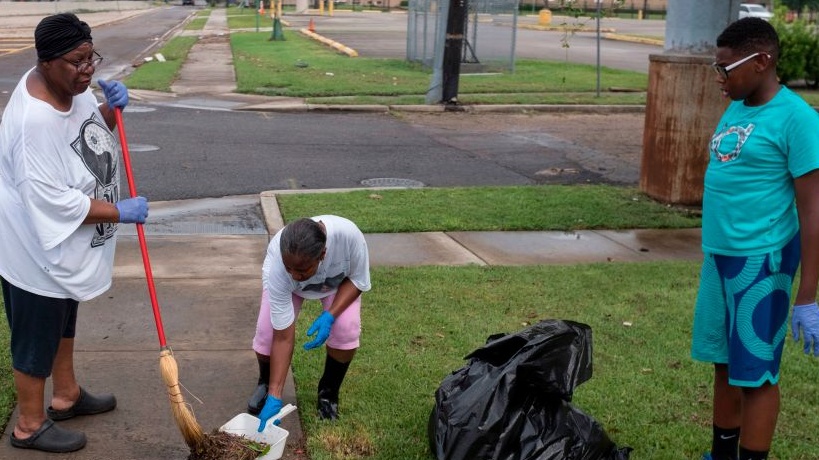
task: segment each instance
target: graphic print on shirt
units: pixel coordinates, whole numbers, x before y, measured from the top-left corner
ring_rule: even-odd
[[[304,291],[325,292],[331,291],[335,289],[339,286],[346,276],[343,272],[339,274],[331,277],[326,277],[323,283],[319,283],[311,284],[305,286],[300,290]]]
[[[117,144],[111,132],[98,119],[95,113],[83,123],[78,138],[71,143],[72,148],[79,156],[88,170],[96,178],[96,186],[94,194],[95,199],[106,201],[113,204],[119,200],[119,190],[115,179],[117,175],[117,163],[118,155]],[[116,231],[117,223],[101,223],[96,225],[96,231],[91,243],[91,247],[98,247],[104,245],[106,240],[112,237]]]
[[[752,122],[745,128],[738,126],[732,126],[729,128],[721,130],[713,135],[711,140],[710,147],[711,152],[719,162],[724,162],[733,161],[738,157],[743,146],[750,136],[755,126]]]

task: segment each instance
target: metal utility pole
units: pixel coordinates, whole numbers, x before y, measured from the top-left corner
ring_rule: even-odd
[[[704,176],[708,160],[708,143],[727,102],[721,95],[710,66],[714,59],[716,37],[737,18],[740,0],[715,1],[711,0],[668,0],[664,53],[650,55],[649,76],[640,177],[640,189],[653,198],[668,203],[687,205],[700,205],[702,201]]]
[[[596,97],[601,97],[601,32],[602,0],[597,0],[596,23]]]
[[[447,21],[444,52],[443,59],[442,103],[449,104],[458,104],[457,100],[461,61],[464,38],[465,22],[467,11],[467,0],[450,0]]]

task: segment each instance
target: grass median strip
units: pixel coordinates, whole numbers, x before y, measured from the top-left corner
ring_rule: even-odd
[[[692,228],[700,226],[701,220],[697,214],[684,209],[670,207],[656,202],[641,194],[637,188],[599,185],[567,186],[548,185],[542,186],[474,187],[366,190],[335,193],[303,194],[278,194],[277,201],[285,221],[325,213],[342,215],[354,221],[366,233],[387,233],[441,231],[493,231],[498,230],[519,231],[554,230],[655,228]]]
[[[232,39],[235,55],[239,90],[282,96],[313,97],[348,96],[393,96],[426,94],[430,79],[429,71],[418,64],[396,59],[347,58],[325,47],[294,34],[286,43],[293,46],[277,48],[282,42],[271,44],[265,41],[259,42],[258,34],[233,34]],[[466,75],[460,79],[459,93],[465,95],[480,93],[501,94],[505,93],[582,92],[593,91],[594,67],[575,64],[571,65],[538,61],[518,61],[515,74],[493,74],[479,78]],[[607,85],[645,89],[645,75],[621,71],[605,72],[609,78]],[[554,81],[565,77],[566,82]]]
[[[168,41],[159,51],[166,58],[165,63],[154,60],[142,63],[134,72],[124,79],[125,84],[131,89],[140,89],[169,92],[172,84],[183,64],[190,50],[197,41],[197,36],[177,36]]]

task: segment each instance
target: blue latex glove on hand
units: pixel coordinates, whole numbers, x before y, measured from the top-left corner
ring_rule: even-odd
[[[119,213],[119,223],[144,223],[148,215],[148,203],[146,198],[140,196],[119,201],[115,205]]]
[[[312,324],[307,332],[307,336],[311,336],[317,333],[315,339],[305,344],[303,349],[308,350],[316,348],[324,344],[330,334],[331,329],[335,319],[332,314],[327,311],[324,311]]]
[[[128,91],[125,85],[119,81],[112,81],[108,82],[104,80],[100,79],[97,82],[103,91],[106,101],[110,107],[118,107],[122,108],[126,107],[129,101]]]
[[[794,306],[792,316],[791,322],[793,337],[795,341],[799,341],[800,337],[800,330],[804,343],[804,354],[810,354],[812,350],[814,356],[819,356],[819,307],[816,302],[811,304]]]
[[[270,419],[279,413],[283,405],[282,401],[274,396],[268,394],[261,412],[259,415],[260,423],[258,430],[258,432],[262,432]],[[274,419],[273,424],[278,426],[282,420],[279,419]]]

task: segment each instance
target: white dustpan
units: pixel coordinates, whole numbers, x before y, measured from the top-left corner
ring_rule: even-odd
[[[258,460],[275,460],[282,457],[289,432],[272,423],[277,419],[281,420],[283,417],[296,410],[296,406],[287,403],[279,412],[279,413],[269,420],[265,428],[261,433],[257,431],[260,423],[260,419],[247,413],[243,413],[239,414],[218,429],[226,433],[242,436],[253,441],[267,444],[271,446],[268,453],[259,457]]]

